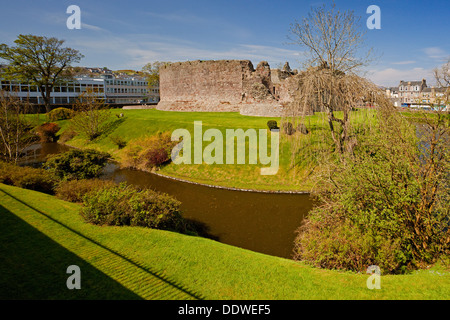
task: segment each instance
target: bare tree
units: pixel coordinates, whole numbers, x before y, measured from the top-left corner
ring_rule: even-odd
[[[0,155],[5,161],[16,162],[24,149],[36,141],[36,136],[33,131],[34,126],[26,115],[30,109],[29,103],[23,102],[18,98],[9,94],[4,91],[0,91]]]
[[[372,55],[372,49],[366,49],[364,39],[365,33],[359,30],[360,18],[354,15],[354,11],[347,11],[343,12],[336,8],[334,3],[329,11],[325,5],[320,7],[312,8],[308,15],[299,22],[291,24],[291,34],[289,38],[293,43],[301,46],[308,50],[306,62],[307,66],[328,66],[332,72],[336,71],[345,72],[352,72],[370,62]]]
[[[443,94],[442,98],[436,99],[439,101],[435,101],[439,104],[445,105],[449,105],[450,103],[450,57],[449,57],[446,63],[445,63],[439,68],[435,68],[433,71],[436,83],[441,89],[444,88],[445,90]]]
[[[90,141],[101,135],[106,128],[110,115],[109,110],[103,101],[92,91],[87,91],[78,98],[74,105],[75,115],[71,121],[72,125],[77,132],[85,134]]]
[[[352,152],[355,143],[350,134],[350,121],[349,116],[351,109],[382,97],[378,88],[367,80],[357,75],[361,68],[369,63],[373,56],[371,49],[365,49],[364,40],[364,33],[359,30],[359,20],[352,11],[341,12],[333,4],[329,11],[325,5],[317,8],[312,8],[310,13],[300,22],[296,22],[291,25],[291,34],[289,38],[295,43],[306,49],[306,70],[298,75],[299,84],[296,96],[293,103],[287,106],[286,114],[292,116],[301,116],[311,110],[326,112],[331,135],[335,145],[335,150],[341,154],[347,151]],[[342,111],[343,117],[336,116],[337,111]]]
[[[445,63],[439,68],[435,68],[433,71],[434,76],[438,86],[443,87],[449,87],[450,85],[450,58],[447,59],[449,60]]]

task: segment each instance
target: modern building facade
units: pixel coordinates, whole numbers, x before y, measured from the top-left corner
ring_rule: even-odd
[[[81,94],[87,91],[95,92],[99,99],[103,99],[108,104],[116,104],[120,105],[129,104],[156,103],[159,101],[159,86],[148,88],[148,83],[145,78],[135,77],[115,77],[111,74],[106,74],[96,78],[84,76],[74,78],[74,80],[57,85],[53,89],[51,93],[51,103],[55,105],[73,104]],[[34,104],[43,104],[43,100],[40,92],[37,86],[12,80],[7,80],[0,78],[0,89],[7,91],[23,100],[27,100]]]

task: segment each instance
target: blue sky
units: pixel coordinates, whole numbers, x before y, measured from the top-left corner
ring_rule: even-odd
[[[166,0],[162,1],[147,0],[71,1],[51,0],[27,1],[2,1],[0,8],[0,43],[12,45],[18,34],[30,34],[52,36],[66,40],[66,45],[76,49],[86,56],[79,65],[105,67],[113,69],[141,69],[145,63],[155,61],[169,61],[237,59],[250,59],[255,66],[259,61],[267,60],[273,68],[288,60],[292,68],[300,68],[302,59],[300,47],[290,44],[288,39],[290,24],[306,15],[312,7],[332,1],[274,0]],[[443,63],[445,58],[450,57],[450,0],[417,1],[413,0],[335,0],[336,6],[344,10],[353,10],[355,14],[361,17],[361,27],[366,33],[366,45],[374,48],[379,56],[378,61],[367,68],[367,77],[377,84],[386,86],[397,85],[400,80],[417,80],[425,78],[432,83],[430,71]],[[78,5],[81,10],[82,30],[69,30],[66,26],[67,15],[66,10],[69,5]],[[370,30],[366,29],[366,21],[369,16],[366,12],[368,5],[378,5],[381,10],[381,30]]]

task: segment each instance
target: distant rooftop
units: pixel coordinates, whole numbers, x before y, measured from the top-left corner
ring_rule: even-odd
[[[426,81],[427,80],[423,79],[419,81],[406,81],[400,80],[400,85],[406,85],[419,86],[423,84],[425,84],[426,87]]]

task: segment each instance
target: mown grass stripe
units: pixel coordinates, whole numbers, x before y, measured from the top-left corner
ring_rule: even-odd
[[[0,188],[2,192],[2,205],[10,210],[8,204],[13,200],[20,202],[19,218],[34,225],[38,230],[44,234],[49,235],[56,232],[58,235],[58,242],[68,250],[74,253],[84,260],[88,262],[108,276],[145,299],[153,299],[171,295],[175,299],[188,299],[199,298],[194,295],[161,277],[146,270],[126,257],[108,248],[103,245],[56,220],[43,212],[20,199],[9,194],[4,190]],[[35,220],[40,216],[46,218],[38,225]]]

